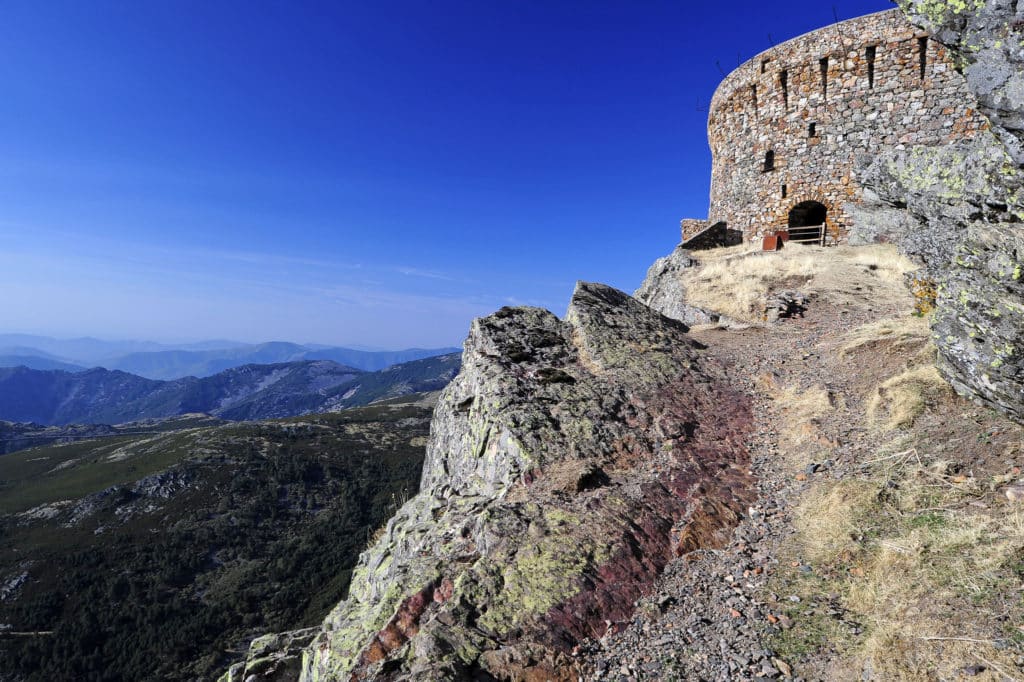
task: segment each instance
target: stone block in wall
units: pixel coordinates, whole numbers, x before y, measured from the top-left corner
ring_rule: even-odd
[[[709,227],[710,223],[706,220],[692,219],[683,219],[680,224],[681,228],[682,241],[684,242],[692,238]]]

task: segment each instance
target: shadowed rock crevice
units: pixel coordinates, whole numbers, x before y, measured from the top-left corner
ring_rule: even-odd
[[[752,500],[745,435],[752,417],[747,397],[730,389],[722,370],[701,358],[684,325],[663,316],[621,292],[602,285],[580,283],[564,320],[537,308],[507,308],[474,322],[463,355],[463,370],[444,393],[435,412],[420,493],[400,509],[376,544],[361,557],[348,598],[331,613],[304,656],[303,680],[576,679],[572,649],[585,638],[598,637],[630,620],[634,601],[650,587],[669,561],[693,548],[718,546]]]

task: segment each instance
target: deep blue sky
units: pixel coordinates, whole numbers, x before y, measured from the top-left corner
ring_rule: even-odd
[[[677,244],[679,218],[706,216],[710,159],[706,139],[706,105],[722,74],[770,45],[833,21],[833,4],[809,0],[789,2],[578,1],[300,2],[7,0],[0,8],[0,301],[0,331],[163,340],[230,338],[404,347],[461,343],[471,318],[508,304],[532,303],[562,313],[576,279],[602,281],[632,292],[650,263]],[[840,19],[892,7],[885,0],[836,0]]]

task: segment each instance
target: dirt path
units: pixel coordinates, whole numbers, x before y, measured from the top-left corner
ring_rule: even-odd
[[[838,334],[861,321],[839,316],[829,321],[811,313],[804,320],[788,320],[771,327],[740,330],[713,329],[694,332],[694,336],[708,347],[708,354],[724,364],[753,398],[758,419],[748,443],[752,454],[752,469],[758,480],[759,503],[735,530],[731,545],[721,550],[697,552],[670,564],[656,592],[639,603],[635,620],[621,633],[604,639],[585,652],[594,680],[742,680],[775,679],[792,671],[767,642],[773,629],[789,625],[776,606],[780,596],[767,593],[767,584],[778,563],[778,548],[789,536],[789,501],[800,485],[779,462],[779,431],[790,427],[763,385],[765,376],[786,385],[812,383],[828,363],[816,349],[822,337]]]
[[[873,281],[869,273],[835,271],[823,280],[800,282],[811,295],[806,316],[743,329],[694,329],[693,336],[707,346],[707,354],[724,365],[753,399],[757,418],[749,439],[753,471],[758,481],[759,501],[737,528],[728,548],[695,552],[670,564],[654,593],[638,601],[634,619],[620,632],[580,648],[588,680],[767,680],[894,679],[894,669],[900,679],[1023,679],[1019,642],[1003,636],[1014,623],[1024,625],[1020,595],[994,596],[981,606],[953,591],[946,609],[961,610],[952,620],[929,619],[929,631],[951,636],[913,637],[918,630],[894,626],[868,608],[851,611],[850,582],[879,567],[869,561],[880,551],[866,539],[849,554],[815,562],[804,556],[807,540],[798,541],[793,518],[804,501],[840,486],[899,486],[878,476],[876,462],[880,452],[891,452],[894,443],[927,444],[935,451],[923,467],[943,458],[939,485],[956,487],[963,478],[972,489],[943,511],[958,514],[970,504],[1002,515],[1008,511],[996,485],[981,485],[1020,472],[1021,428],[953,396],[947,389],[930,397],[922,414],[894,433],[873,426],[867,415],[871,396],[887,397],[885,381],[910,367],[927,347],[927,327],[909,317],[914,301],[892,282]],[[913,653],[905,662],[894,655],[893,669],[871,663],[874,639],[890,635],[893,648],[908,640]],[[943,644],[976,638],[992,647],[991,656]],[[913,333],[865,326],[887,318],[901,320]],[[916,538],[879,526],[897,543]],[[958,422],[952,426],[946,417],[955,411]],[[968,628],[959,626],[964,617],[973,619]],[[962,463],[949,469],[946,459]]]

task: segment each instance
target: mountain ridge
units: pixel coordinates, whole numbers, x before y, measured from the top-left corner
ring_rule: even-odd
[[[370,350],[318,344],[301,344],[284,341],[272,341],[252,344],[228,341],[205,341],[179,345],[132,341],[105,341],[87,337],[65,340],[21,334],[0,334],[0,367],[26,366],[32,369],[64,369],[68,371],[80,371],[94,367],[123,371],[150,379],[170,380],[192,376],[201,378],[247,364],[268,364],[309,360],[329,360],[365,371],[376,371],[392,365],[457,352],[461,349],[454,347],[428,348],[415,347],[398,350]]]
[[[0,419],[15,422],[34,422],[47,426],[62,426],[74,423],[115,424],[143,419],[171,417],[189,413],[205,413],[233,421],[287,417],[359,406],[384,398],[443,387],[459,369],[458,356],[451,354],[411,361],[376,372],[366,372],[328,360],[307,360],[288,363],[250,364],[232,368],[208,377],[188,377],[167,381],[149,379],[119,370],[93,368],[73,373],[61,370],[35,370],[24,367],[0,368]]]

